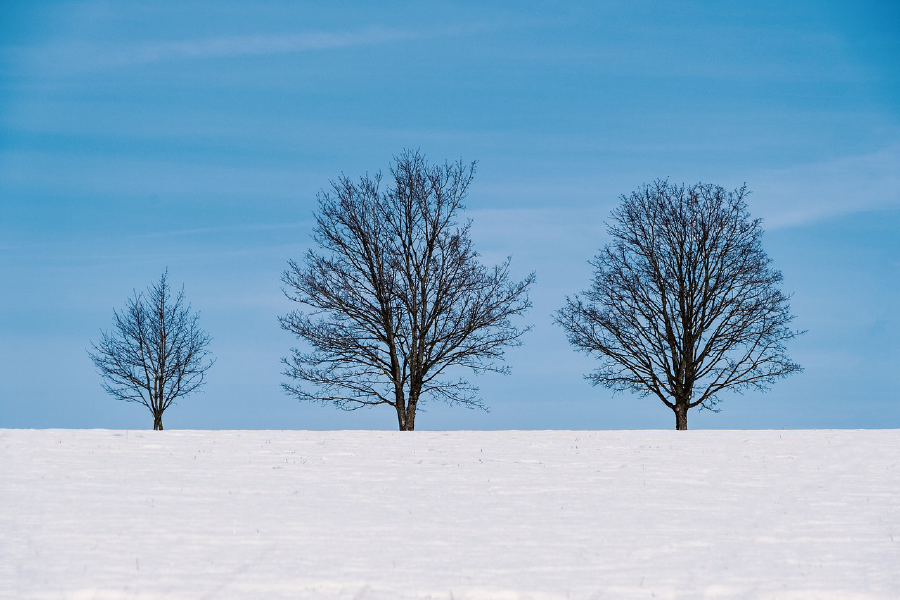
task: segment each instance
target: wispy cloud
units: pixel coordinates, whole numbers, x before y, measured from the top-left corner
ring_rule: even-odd
[[[138,234],[131,236],[136,239],[143,239],[169,237],[176,237],[202,235],[214,235],[223,233],[227,233],[231,234],[236,233],[259,232],[274,231],[280,230],[306,228],[310,226],[309,221],[297,221],[299,222],[281,223],[264,223],[230,226],[184,229],[176,230],[156,231],[148,233]]]
[[[32,59],[50,68],[73,68],[80,71],[190,59],[200,59],[283,54],[388,43],[420,37],[420,33],[401,30],[372,27],[355,31],[313,31],[285,34],[246,36],[229,36],[173,41],[132,42],[116,45],[77,41],[56,44],[34,49],[20,49]]]
[[[288,53],[353,46],[370,45],[407,39],[414,36],[404,31],[373,28],[358,32],[309,32],[285,35],[225,37],[176,42],[150,43],[128,48],[110,55],[114,63],[121,64],[155,62],[185,58],[205,58]]]
[[[784,169],[759,172],[748,182],[753,192],[748,200],[752,212],[764,218],[767,229],[797,226],[828,218],[865,211],[900,207],[900,144],[895,144],[870,154],[846,157]]]

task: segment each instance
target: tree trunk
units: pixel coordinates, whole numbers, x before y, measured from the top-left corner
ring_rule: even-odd
[[[415,422],[415,405],[412,404],[407,407],[405,411],[398,411],[398,416],[400,416],[399,423],[399,431],[413,431]]]
[[[397,410],[399,431],[410,431],[414,430],[415,411],[415,407],[398,407]]]
[[[688,406],[685,404],[680,404],[675,407],[674,411],[676,416],[676,430],[687,430],[687,418]]]
[[[397,407],[399,431],[414,431],[415,417],[416,403],[412,401],[408,401],[406,407]]]
[[[163,430],[162,416],[162,412],[158,414],[154,414],[154,430],[159,430],[159,431]]]

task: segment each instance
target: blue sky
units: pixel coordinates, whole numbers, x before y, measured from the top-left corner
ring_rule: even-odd
[[[798,328],[810,330],[789,351],[806,372],[775,385],[771,392],[724,398],[721,413],[691,412],[690,428],[823,428],[900,427],[900,342],[900,6],[893,2],[441,3],[361,3],[29,2],[8,1],[0,10],[0,427],[152,428],[147,409],[107,398],[85,350],[134,288],[143,289],[168,267],[172,283],[183,284],[218,357],[204,392],[182,400],[164,415],[167,428],[396,428],[396,417],[385,407],[349,413],[293,400],[281,393],[281,359],[295,343],[275,318],[293,308],[281,293],[279,278],[289,258],[300,258],[308,246],[316,192],[337,176],[387,170],[392,155],[416,147],[433,160],[479,160],[468,204],[476,246],[489,264],[512,254],[514,274],[538,273],[525,344],[507,353],[512,375],[475,378],[490,413],[428,404],[416,423],[422,429],[674,428],[674,415],[657,400],[612,394],[583,380],[593,361],[572,351],[550,315],[589,282],[590,259],[607,240],[603,223],[621,195],[657,178],[751,188],[750,212],[766,220],[764,246],[785,278]]]

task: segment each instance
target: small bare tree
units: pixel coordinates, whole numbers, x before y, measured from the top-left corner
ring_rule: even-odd
[[[144,404],[154,416],[154,430],[163,430],[162,417],[164,412],[177,399],[198,390],[203,385],[205,373],[214,362],[207,348],[211,338],[198,326],[199,314],[191,314],[190,305],[185,303],[183,287],[173,300],[165,271],[157,283],[152,284],[145,293],[136,293],[127,300],[125,310],[121,312],[114,311],[113,328],[108,332],[102,332],[99,344],[91,344],[93,350],[89,355],[104,380],[102,388],[116,399]]]
[[[533,273],[518,283],[509,279],[509,260],[488,269],[480,263],[469,236],[469,223],[457,223],[476,165],[459,163],[430,166],[418,152],[406,152],[396,158],[391,170],[394,185],[382,190],[380,175],[364,176],[356,184],[344,175],[318,196],[319,212],[313,237],[323,253],[310,249],[303,264],[291,261],[282,278],[288,298],[312,308],[308,313],[295,311],[279,319],[283,328],[309,343],[311,353],[293,349],[291,357],[283,359],[287,377],[314,385],[313,390],[290,383],[283,384],[284,390],[300,399],[331,403],[346,410],[385,403],[395,409],[400,430],[414,430],[417,406],[428,396],[471,407],[482,407],[476,388],[464,379],[449,377],[456,366],[478,373],[507,371],[495,363],[503,358],[505,347],[515,346],[526,329],[516,328],[510,320],[530,307],[527,291],[534,279]]]
[[[600,358],[600,367],[586,378],[618,392],[628,390],[656,396],[676,414],[676,430],[687,430],[687,410],[697,406],[714,410],[723,390],[768,389],[768,385],[802,369],[787,358],[784,344],[802,332],[791,330],[789,300],[777,287],[783,280],[760,245],[763,231],[760,219],[751,219],[745,205],[746,186],[731,193],[716,185],[700,184],[687,188],[657,181],[621,198],[622,204],[613,213],[608,232],[612,240],[591,263],[596,270],[590,289],[568,301],[555,317],[577,349]]]

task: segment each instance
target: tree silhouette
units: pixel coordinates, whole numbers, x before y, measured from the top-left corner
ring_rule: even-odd
[[[614,211],[607,230],[612,239],[592,261],[595,271],[590,289],[569,299],[555,317],[576,348],[600,359],[600,366],[586,378],[613,390],[655,395],[676,414],[676,429],[687,429],[687,410],[699,406],[714,410],[723,390],[767,389],[770,384],[802,369],[788,359],[784,344],[801,333],[790,329],[789,298],[778,289],[783,274],[771,268],[771,261],[761,247],[762,220],[750,218],[745,202],[746,186],[730,193],[716,185],[700,184],[685,188],[658,181],[621,198],[622,204]]]
[[[507,371],[496,363],[503,359],[505,347],[518,345],[525,330],[514,326],[510,320],[531,306],[526,293],[534,278],[533,273],[518,283],[509,278],[509,260],[490,268],[482,265],[469,237],[469,223],[457,223],[474,171],[474,164],[429,165],[420,153],[406,151],[391,166],[392,186],[383,189],[380,175],[362,177],[357,184],[344,176],[332,183],[330,191],[321,191],[314,238],[320,250],[309,250],[303,264],[291,261],[282,278],[288,298],[310,307],[311,312],[294,311],[280,319],[282,327],[305,341],[313,351],[294,350],[284,361],[286,373],[294,382],[283,384],[286,391],[300,399],[330,403],[346,410],[385,403],[395,409],[400,430],[414,430],[417,406],[427,397],[472,407],[483,407],[475,387],[457,374],[460,368],[474,373]]]
[[[102,388],[118,400],[143,404],[154,415],[154,430],[163,430],[162,418],[164,411],[178,399],[197,390],[203,385],[205,373],[214,362],[207,349],[211,338],[198,326],[199,314],[191,314],[190,306],[185,303],[183,288],[172,300],[167,272],[163,272],[159,282],[151,285],[145,293],[136,293],[127,300],[125,309],[121,312],[114,311],[113,328],[108,332],[101,332],[100,343],[91,345],[94,350],[89,355],[104,380]]]

